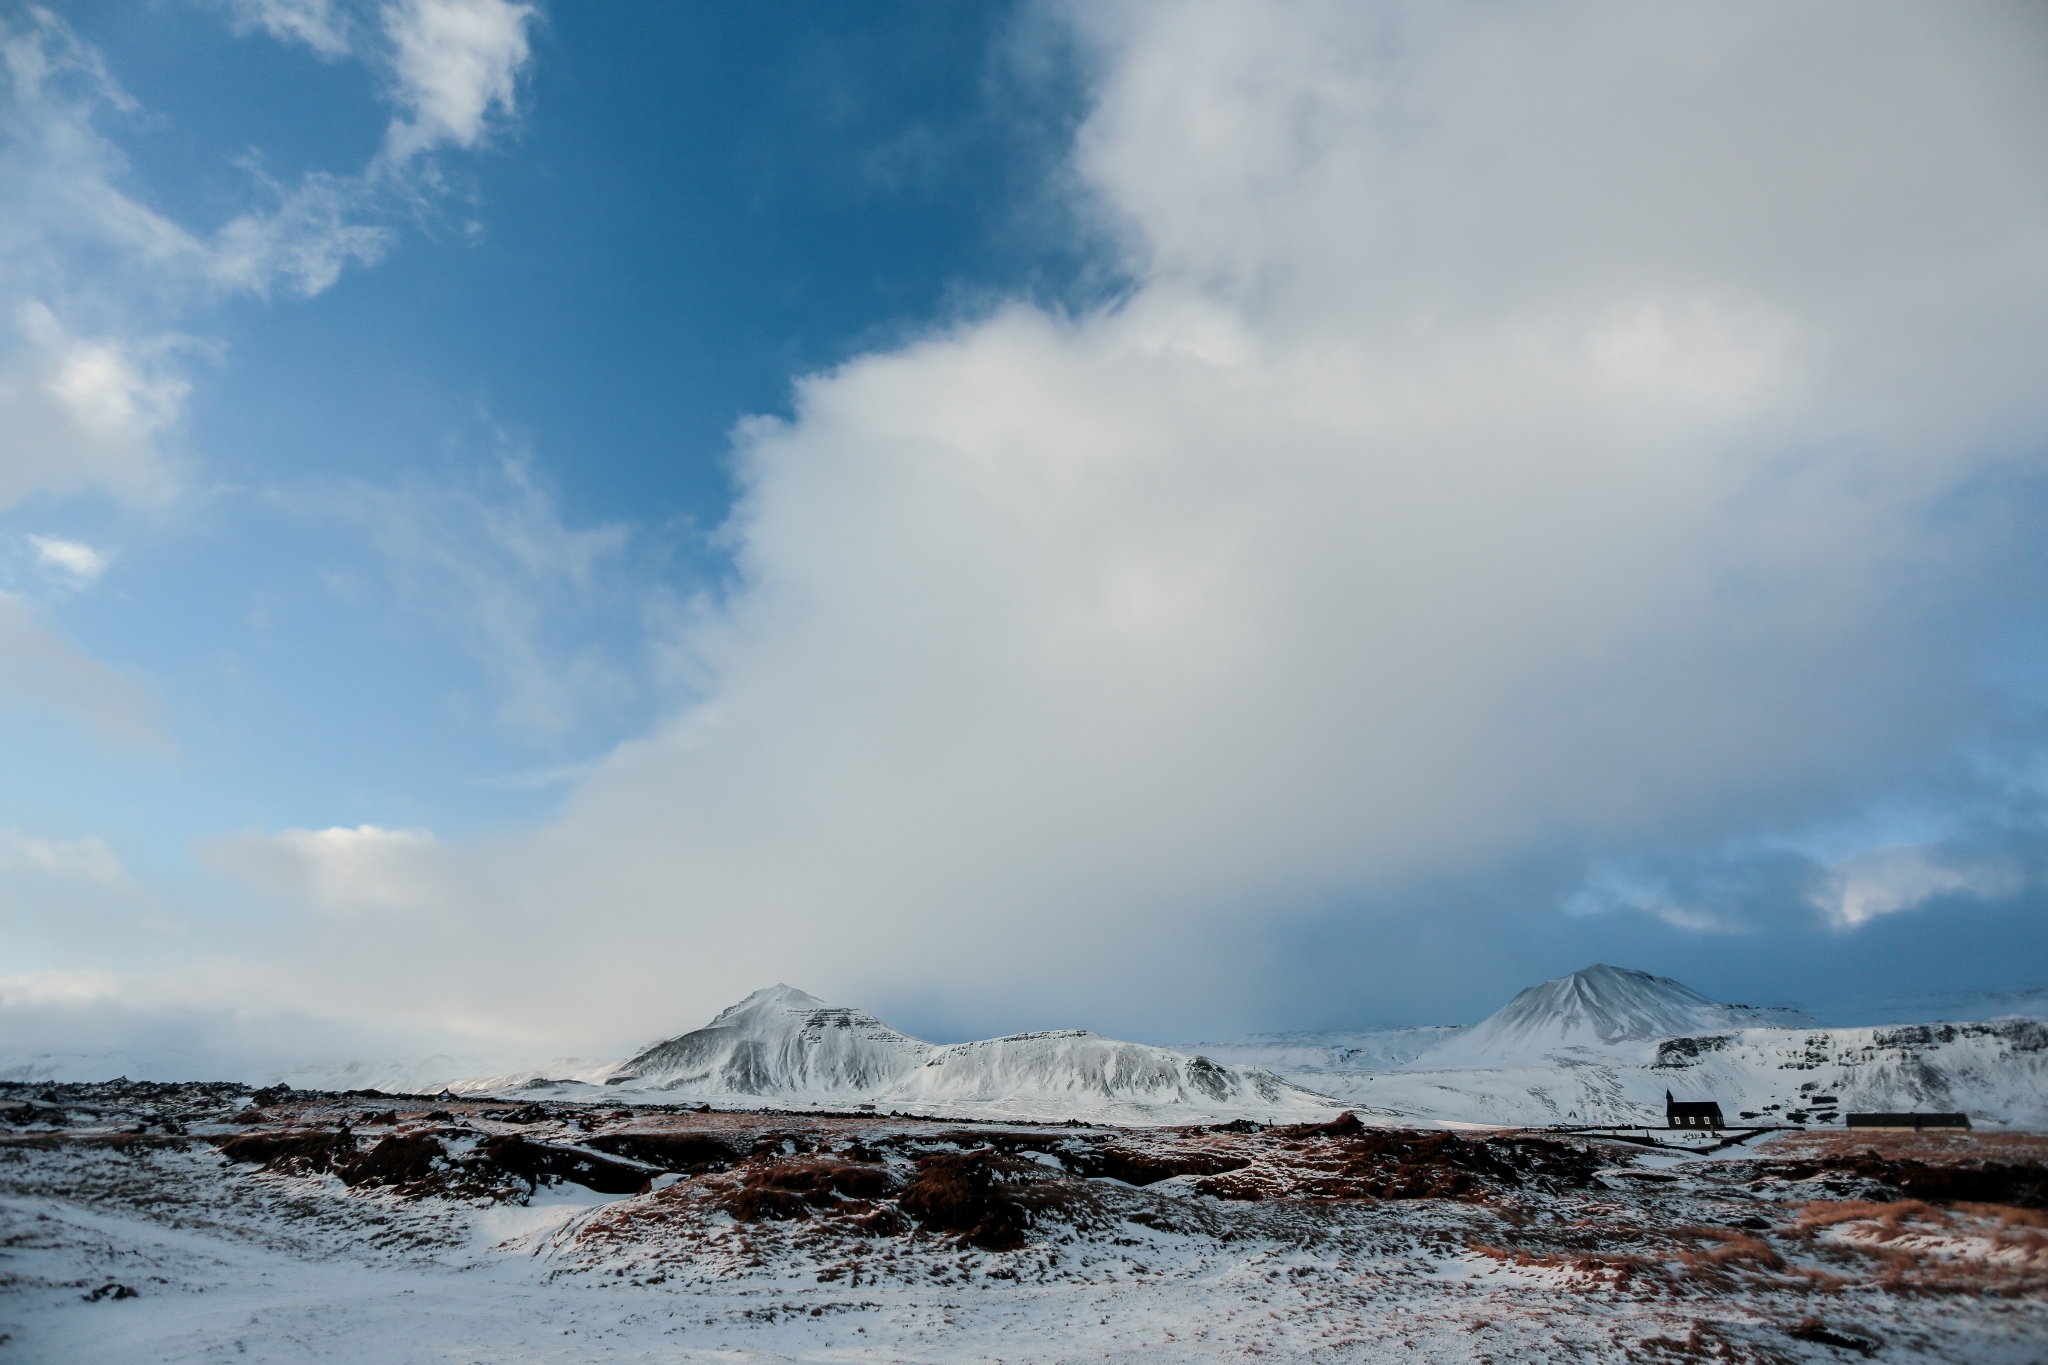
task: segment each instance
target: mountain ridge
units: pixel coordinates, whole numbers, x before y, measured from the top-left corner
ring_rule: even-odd
[[[780,982],[729,1006],[703,1027],[644,1047],[602,1077],[603,1085],[632,1093],[654,1092],[723,1103],[754,1104],[769,1101],[848,1104],[965,1116],[1074,1118],[1113,1121],[1190,1121],[1205,1118],[1328,1116],[1343,1105],[1261,1067],[1232,1066],[1168,1049],[1110,1039],[1086,1030],[1042,1030],[953,1044],[935,1044],[900,1033],[867,1012],[829,1003]]]

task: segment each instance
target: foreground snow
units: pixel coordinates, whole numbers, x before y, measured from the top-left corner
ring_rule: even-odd
[[[582,1361],[1233,1361],[1255,1356],[1324,1361],[1719,1358],[1745,1360],[2035,1361],[2048,1332],[2038,1212],[1898,1198],[1913,1170],[2040,1170],[2042,1143],[2010,1138],[1890,1139],[1885,1160],[1846,1157],[1822,1138],[1703,1154],[1588,1141],[1405,1139],[1352,1129],[1095,1131],[756,1115],[670,1115],[561,1105],[365,1111],[363,1102],[298,1098],[236,1125],[231,1096],[14,1094],[0,1145],[0,1327],[12,1360],[499,1362]],[[333,1172],[224,1162],[211,1148],[231,1135],[330,1133],[344,1117],[365,1133],[474,1133],[556,1144],[715,1138],[747,1156],[727,1171],[651,1180],[644,1193],[614,1196],[547,1182],[504,1199],[340,1180]],[[1047,1191],[1018,1237],[991,1247],[928,1226],[873,1224],[888,1202],[820,1196],[776,1214],[737,1197],[827,1164],[900,1183],[930,1163],[1007,1150],[1025,1188]],[[1076,1178],[1069,1166],[1118,1155],[1128,1179]],[[1370,1154],[1390,1143],[1415,1155],[1376,1164]]]

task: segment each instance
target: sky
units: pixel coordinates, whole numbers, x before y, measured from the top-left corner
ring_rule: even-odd
[[[1258,0],[590,6],[500,0],[86,0],[0,7],[0,1029],[9,1050],[173,1054],[199,1070],[296,1055],[614,1055],[781,980],[938,1040],[1071,1025],[1149,1041],[1478,1019],[1527,984],[1603,960],[1847,1023],[1906,996],[2040,989],[2048,969],[2048,15],[2029,3],[1419,4]]]

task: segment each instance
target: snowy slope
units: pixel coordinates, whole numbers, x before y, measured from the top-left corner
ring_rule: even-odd
[[[2048,1025],[2026,1018],[1907,1027],[1826,1029],[1794,1013],[1723,1004],[1675,981],[1605,965],[1526,989],[1488,1020],[1467,1030],[1399,1031],[1357,1035],[1347,1046],[1340,1035],[1270,1035],[1202,1049],[1205,1054],[1264,1066],[1314,1091],[1412,1121],[1510,1125],[1662,1123],[1665,1090],[1682,1099],[1717,1100],[1731,1121],[1835,1123],[1849,1110],[1962,1110],[1984,1125],[2048,1128]]]
[[[862,1098],[919,1067],[934,1046],[897,1032],[864,1011],[834,1006],[784,984],[755,992],[719,1014],[704,1028],[652,1045],[626,1061],[606,1079],[607,1084],[718,1095]]]
[[[1730,1121],[1834,1123],[1853,1110],[1963,1111],[1979,1125],[2048,1129],[2048,1026],[2035,1019],[1876,1029],[1754,1029],[1665,1040],[1650,1061],[1576,1059],[1563,1053],[1535,1062],[1486,1067],[1431,1069],[1420,1063],[1400,1070],[1315,1075],[1317,1087],[1345,1100],[1428,1120],[1489,1124],[1661,1124],[1666,1089],[1679,1099],[1717,1100]]]
[[[609,1092],[733,1105],[858,1106],[931,1115],[1126,1123],[1206,1121],[1211,1119],[1330,1116],[1341,1106],[1270,1073],[1077,1031],[1046,1032],[944,1046],[910,1038],[860,1010],[836,1007],[784,984],[756,992],[721,1013],[706,1027],[648,1047],[602,1078]],[[457,1084],[456,1090],[504,1089],[477,1082]]]
[[[995,1117],[1084,1117],[1100,1121],[1187,1122],[1197,1114],[1207,1117],[1329,1116],[1340,1107],[1331,1100],[1260,1068],[1222,1065],[1206,1057],[1109,1039],[1087,1031],[1048,1031],[936,1048],[918,1069],[877,1095],[877,1104],[922,1112]]]
[[[1232,1041],[1189,1044],[1178,1049],[1227,1063],[1258,1066],[1298,1079],[1308,1073],[1384,1070],[1404,1065],[1430,1049],[1467,1031],[1468,1025],[1430,1025],[1394,1029],[1256,1034]]]
[[[1754,1030],[1667,1041],[1651,1071],[1671,1079],[1674,1092],[1690,1089],[1709,1097],[1734,1099],[1736,1108],[1777,1118],[1781,1113],[1869,1110],[1963,1111],[1981,1119],[2035,1129],[2048,1128],[2048,1022],[2009,1018],[1994,1021],[1832,1030]],[[1837,1106],[1816,1106],[1815,1096],[1835,1096]]]
[[[1600,964],[1526,989],[1488,1019],[1422,1054],[1415,1065],[1440,1068],[1464,1065],[1498,1065],[1505,1061],[1533,1062],[1559,1054],[1581,1057],[1626,1057],[1648,1061],[1663,1038],[1755,1027],[1817,1026],[1819,1022],[1795,1011],[1723,1004],[1670,978]]]

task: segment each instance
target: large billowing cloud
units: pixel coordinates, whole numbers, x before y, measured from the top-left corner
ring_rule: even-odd
[[[1072,159],[1088,213],[1120,245],[1133,286],[1115,305],[1071,317],[1020,304],[801,382],[794,418],[740,430],[733,584],[676,632],[671,657],[696,701],[578,784],[556,824],[516,839],[408,848],[434,904],[407,907],[386,882],[333,942],[376,947],[398,997],[409,960],[431,965],[435,1017],[529,1019],[538,997],[567,1030],[640,1032],[692,1021],[729,995],[776,978],[866,999],[915,988],[990,1014],[1020,999],[1163,1002],[1226,982],[1252,927],[1302,906],[1387,891],[1549,847],[1712,846],[1849,817],[1981,732],[1984,687],[1956,624],[2040,524],[2024,500],[1978,496],[2037,476],[2048,424],[2037,366],[2048,342],[2048,44],[2040,10],[2020,5],[1385,5],[1212,2],[1076,6],[1070,18],[1098,66],[1097,100]],[[1879,861],[1845,865],[1826,911],[1844,925],[1976,884]],[[288,834],[271,859],[317,860],[359,847]],[[346,876],[295,872],[329,899]]]

